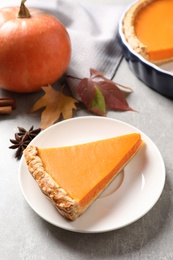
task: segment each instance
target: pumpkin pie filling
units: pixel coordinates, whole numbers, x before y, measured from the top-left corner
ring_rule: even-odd
[[[29,146],[24,150],[24,155],[30,172],[44,193],[51,201],[63,216],[69,219],[74,220],[85,211],[88,207],[108,185],[138,150],[142,143],[140,134],[134,133],[126,135],[88,143],[70,146],[51,148],[40,148],[33,146]]]
[[[124,32],[126,39],[134,50],[140,54],[145,58],[154,63],[161,63],[169,61],[173,59],[173,17],[172,13],[173,7],[173,0],[140,0],[130,8],[125,17],[123,22],[123,26]]]

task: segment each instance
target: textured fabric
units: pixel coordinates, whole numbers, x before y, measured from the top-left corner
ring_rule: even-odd
[[[66,14],[66,16],[62,16],[61,20],[65,25],[70,35],[71,40],[72,44],[72,56],[71,63],[67,72],[68,74],[79,77],[89,77],[89,69],[92,68],[99,70],[105,73],[108,78],[112,78],[120,61],[122,57],[122,53],[116,39],[117,35],[118,22],[122,12],[125,6],[119,5],[113,5],[105,6],[101,5],[97,6],[80,4],[80,1],[76,2],[60,0],[58,2],[58,9],[62,15]],[[68,80],[68,83],[74,96],[78,98],[76,91],[76,86],[74,81]],[[67,17],[69,18],[67,21]]]
[[[59,19],[64,24],[68,31],[71,39],[72,49],[72,53],[71,62],[67,72],[68,74],[79,77],[89,77],[89,69],[92,68],[102,71],[108,78],[112,78],[122,56],[121,50],[117,43],[117,35],[118,22],[125,6],[120,4],[105,5],[83,4],[78,0],[52,0],[48,1],[38,0],[31,0],[26,2],[26,7],[33,7],[41,9],[51,13]],[[7,0],[0,3],[0,7],[15,5],[19,5],[19,1],[15,0]],[[76,85],[74,85],[72,81],[68,81],[69,84],[74,97],[78,98],[76,90]]]

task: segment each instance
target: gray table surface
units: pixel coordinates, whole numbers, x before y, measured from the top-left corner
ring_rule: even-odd
[[[85,234],[72,232],[63,230],[48,223],[38,216],[30,207],[25,200],[21,192],[18,179],[18,174],[19,162],[14,159],[14,151],[9,149],[10,143],[9,139],[13,138],[18,126],[22,126],[28,129],[32,125],[39,127],[40,114],[28,114],[27,112],[32,101],[37,99],[37,94],[22,95],[18,94],[13,94],[16,99],[17,104],[17,108],[11,115],[5,116],[0,116],[0,196],[0,259],[5,260],[12,260],[17,259],[24,260],[59,259],[63,260],[94,259],[122,259],[127,260],[131,259],[136,260],[169,260],[173,259],[173,132],[172,128],[173,124],[173,102],[149,88],[136,78],[130,70],[125,60],[123,59],[114,80],[122,84],[132,87],[134,92],[127,97],[129,104],[139,112],[108,112],[107,117],[118,119],[128,123],[138,128],[151,138],[160,151],[164,160],[166,168],[166,180],[164,189],[158,201],[155,205],[147,214],[137,221],[121,229],[105,233],[93,234]],[[74,115],[79,117],[82,116],[91,115],[85,110],[80,110]],[[5,92],[0,89],[0,94]]]

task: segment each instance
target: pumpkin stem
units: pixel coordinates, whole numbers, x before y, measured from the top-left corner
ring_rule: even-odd
[[[31,16],[29,11],[26,7],[24,3],[26,2],[26,0],[22,0],[21,3],[20,8],[18,14],[18,18],[30,18]]]

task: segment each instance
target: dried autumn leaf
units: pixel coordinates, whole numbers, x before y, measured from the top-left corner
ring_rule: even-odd
[[[106,106],[104,97],[99,89],[100,88],[95,87],[95,95],[91,103],[90,104],[90,110],[94,113],[100,115],[104,115],[102,116],[106,115]]]
[[[81,79],[78,85],[78,93],[82,101],[86,106],[89,110],[96,114],[104,116],[106,113],[106,108],[108,109],[126,111],[133,111],[133,110],[128,104],[125,98],[125,97],[120,89],[116,84],[116,83],[106,78],[103,73],[94,69],[90,69],[90,78],[87,78]],[[130,90],[130,88],[123,87],[126,89]]]
[[[104,80],[99,82],[99,88],[103,95],[105,99],[106,107],[109,109],[125,111],[132,110],[132,108],[130,108],[122,92],[116,85],[113,81],[107,80],[106,79]]]
[[[35,103],[30,112],[33,112],[38,110],[42,108],[44,108],[44,109],[41,115],[41,121],[40,126],[43,130],[44,129],[53,124],[60,118],[61,114],[65,120],[66,119],[73,117],[72,116],[73,109],[76,109],[75,103],[79,102],[75,99],[71,97],[67,96],[60,92],[55,90],[49,85],[47,86],[42,88],[45,93],[43,97],[42,97]]]
[[[99,89],[95,86],[94,82],[89,78],[84,78],[84,79],[80,81],[78,88],[80,87],[81,90],[80,95],[82,101],[86,106],[88,109],[89,110],[96,114],[100,115],[104,115],[106,114],[106,110],[105,101],[103,96]],[[88,84],[91,87],[89,88],[88,89]]]

